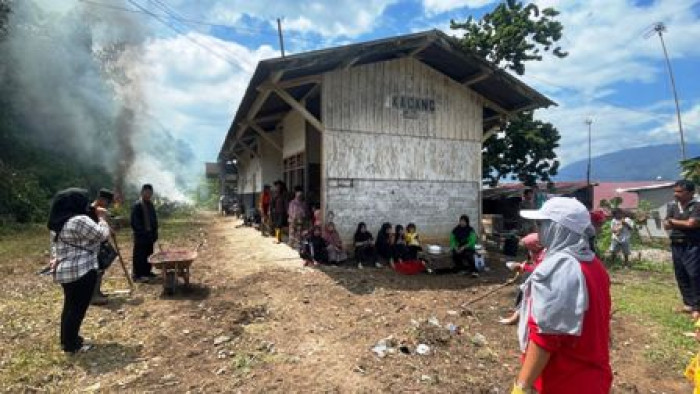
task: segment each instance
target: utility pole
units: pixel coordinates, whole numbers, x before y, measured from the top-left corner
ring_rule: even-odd
[[[675,80],[668,54],[663,37],[663,33],[666,32],[666,26],[661,22],[657,22],[654,26],[644,37],[648,38],[655,33],[659,36],[663,50],[671,83],[672,91],[674,97],[676,109],[677,120],[681,144],[681,154],[682,160],[686,160],[686,150],[679,103],[675,82]]]
[[[281,23],[281,19],[277,17],[278,33],[279,37],[279,41],[282,59],[283,58],[285,57],[284,44],[282,29]]]
[[[587,173],[586,175],[587,185],[591,184],[590,180],[591,178],[591,159],[592,161],[591,152],[592,152],[591,147],[592,138],[591,135],[591,128],[593,121],[594,120],[590,117],[586,118],[585,123],[588,127],[588,152]]]

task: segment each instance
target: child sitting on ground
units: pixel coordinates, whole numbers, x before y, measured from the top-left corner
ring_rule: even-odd
[[[405,237],[406,241],[409,251],[409,259],[414,260],[418,259],[418,252],[422,251],[422,248],[420,244],[420,241],[416,226],[414,223],[409,223],[406,228],[406,232]]]
[[[531,273],[537,265],[539,265],[544,258],[546,251],[544,247],[540,243],[538,233],[531,233],[521,239],[520,243],[528,250],[528,260],[521,263],[511,262],[506,263],[509,269],[523,273]],[[519,319],[519,306],[522,300],[523,295],[520,289],[516,298],[515,310],[511,316],[507,318],[500,318],[499,323],[506,325],[512,325],[517,323]]]
[[[322,236],[322,232],[320,226],[314,226],[312,229],[302,242],[303,246],[300,255],[305,261],[304,265],[307,266],[309,265],[328,264],[328,249],[327,251],[328,243]]]
[[[403,225],[396,225],[392,241],[392,257],[393,257],[390,261],[392,268],[395,263],[401,263],[404,261],[409,259],[409,249],[405,237],[405,231]]]

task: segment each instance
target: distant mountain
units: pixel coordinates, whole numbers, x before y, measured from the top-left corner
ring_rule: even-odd
[[[680,177],[679,160],[679,144],[667,144],[622,150],[592,158],[591,180],[605,182],[636,181],[654,180],[658,178],[665,180],[674,180]],[[562,167],[554,180],[558,181],[574,181],[585,180],[586,174],[587,160],[581,160]],[[700,156],[700,144],[686,144],[686,154],[688,158]]]

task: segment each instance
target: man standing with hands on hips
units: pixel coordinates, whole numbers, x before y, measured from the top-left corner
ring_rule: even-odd
[[[545,202],[539,210],[524,210],[520,212],[523,218],[537,221],[540,242],[546,249],[545,257],[522,286],[524,297],[521,306],[518,334],[522,356],[522,366],[516,378],[512,393],[521,394],[532,388],[541,394],[609,394],[613,379],[609,354],[611,302],[609,277],[602,263],[590,249],[589,238],[593,233],[589,212],[583,204],[573,198],[553,197]]]
[[[698,320],[700,316],[700,202],[694,199],[695,185],[692,181],[680,180],[674,184],[674,193],[675,201],[669,203],[664,228],[669,231],[673,264],[677,283],[684,302],[684,311],[692,314],[693,320]]]
[[[151,200],[153,193],[153,187],[149,183],[142,186],[140,199],[132,206],[131,213],[131,225],[133,232],[133,239],[134,243],[133,252],[133,268],[132,275],[135,282],[146,282],[157,275],[151,272],[151,267],[148,261],[148,257],[154,252],[154,244],[158,239],[158,222],[154,206]]]

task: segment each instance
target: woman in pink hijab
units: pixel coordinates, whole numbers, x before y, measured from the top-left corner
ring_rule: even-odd
[[[333,222],[328,222],[324,229],[323,236],[328,244],[328,250],[329,262],[334,263],[339,263],[347,260],[348,256],[344,249],[342,241],[340,236]]]
[[[522,238],[520,242],[528,251],[528,260],[520,263],[514,262],[510,262],[506,263],[509,269],[523,273],[529,273],[533,272],[535,268],[544,258],[546,250],[539,242],[539,236],[537,232],[529,234]],[[499,323],[506,325],[512,325],[518,322],[519,318],[519,305],[522,300],[522,291],[519,291],[516,300],[516,310],[509,318],[500,318]]]

